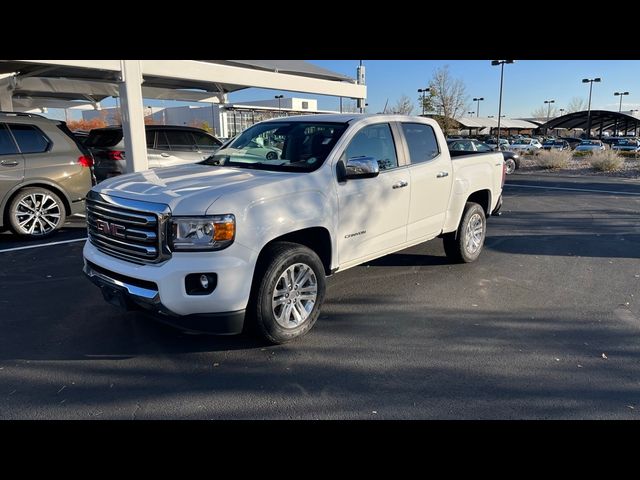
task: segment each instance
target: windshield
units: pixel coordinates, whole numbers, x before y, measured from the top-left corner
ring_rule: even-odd
[[[239,136],[209,157],[200,163],[207,165],[218,165],[245,168],[254,168],[277,171],[286,171],[309,172],[315,170],[321,166],[348,125],[344,123],[312,122],[296,122],[278,121],[257,124],[242,132]]]
[[[600,142],[598,141],[584,141],[583,140],[582,145],[600,145]]]

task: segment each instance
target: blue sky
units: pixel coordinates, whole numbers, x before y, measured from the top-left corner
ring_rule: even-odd
[[[618,109],[619,99],[612,94],[616,91],[629,91],[630,95],[623,97],[623,110],[640,109],[640,61],[635,60],[517,61],[513,64],[505,66],[503,102],[503,114],[509,117],[528,117],[534,109],[544,105],[544,100],[554,99],[556,108],[564,108],[573,97],[578,96],[587,99],[590,85],[581,83],[582,78],[602,77],[602,82],[593,84],[592,109]],[[454,77],[459,78],[465,83],[470,100],[474,97],[485,97],[484,101],[479,103],[481,116],[497,115],[500,68],[491,66],[489,61],[465,60],[365,60],[368,95],[369,112],[382,111],[387,100],[391,106],[403,93],[416,100],[416,114],[418,110],[418,88],[426,87],[435,69],[448,64]],[[318,108],[328,110],[339,110],[339,100],[334,97],[308,95],[260,89],[248,89],[230,94],[230,101],[247,101],[271,98],[278,94],[318,99]],[[355,78],[358,60],[309,60],[314,64]],[[185,102],[165,102],[148,100],[145,104],[155,106],[185,105]],[[113,98],[103,101],[103,107],[115,105]],[[469,110],[476,110],[476,104],[470,101]]]

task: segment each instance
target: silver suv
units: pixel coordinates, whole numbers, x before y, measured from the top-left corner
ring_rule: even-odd
[[[85,212],[85,196],[96,181],[92,171],[93,157],[73,136],[64,122],[47,119],[39,115],[8,112],[0,112],[0,231],[9,228],[19,236],[41,238],[51,235],[63,225],[68,215]]]
[[[145,125],[147,146],[148,164],[149,168],[154,168],[179,165],[199,162],[207,158],[220,148],[222,142],[212,135],[198,128],[183,126]],[[98,181],[125,173],[125,158],[123,133],[121,125],[91,130],[84,144],[92,153],[95,160],[95,174]]]

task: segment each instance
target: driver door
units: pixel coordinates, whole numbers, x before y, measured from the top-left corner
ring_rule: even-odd
[[[410,196],[409,173],[404,161],[399,163],[395,140],[390,125],[386,123],[365,126],[356,133],[345,150],[341,158],[346,164],[350,158],[371,157],[378,161],[380,172],[377,177],[372,178],[352,179],[339,183],[337,187],[339,210],[337,246],[339,262],[342,268],[356,265],[387,251],[392,251],[398,246],[406,242]]]

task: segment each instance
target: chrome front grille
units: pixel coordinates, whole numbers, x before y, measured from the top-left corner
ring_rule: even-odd
[[[169,257],[170,253],[166,246],[166,221],[169,217],[168,208],[162,205],[111,197],[91,191],[87,197],[87,216],[88,236],[91,243],[101,251],[109,255],[137,263],[157,263]]]

